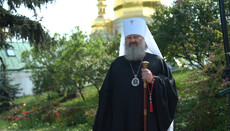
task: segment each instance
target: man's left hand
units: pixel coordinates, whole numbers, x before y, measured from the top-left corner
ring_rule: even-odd
[[[152,77],[152,72],[148,69],[143,69],[142,67],[142,78],[143,80],[147,80],[148,83],[152,83],[153,75]]]

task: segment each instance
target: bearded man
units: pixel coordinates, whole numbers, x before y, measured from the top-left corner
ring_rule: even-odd
[[[100,91],[99,96],[99,105],[94,124],[93,131],[143,131],[144,127],[143,106],[143,80],[148,81],[147,106],[147,131],[162,131],[173,130],[173,121],[178,99],[175,82],[171,72],[163,58],[160,51],[151,34],[144,20],[137,18],[129,18],[123,22],[123,29],[120,46],[119,57],[115,59],[111,65]],[[141,69],[141,65],[142,61],[149,61],[148,69]]]

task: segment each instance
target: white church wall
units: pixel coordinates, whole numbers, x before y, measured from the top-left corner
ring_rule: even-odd
[[[16,96],[30,95],[34,94],[32,92],[33,84],[31,80],[30,79],[31,73],[29,72],[11,72],[13,73],[9,73],[11,74],[9,75],[12,80],[11,84],[20,84],[19,87],[20,88],[21,88],[23,89],[19,92],[21,93]]]

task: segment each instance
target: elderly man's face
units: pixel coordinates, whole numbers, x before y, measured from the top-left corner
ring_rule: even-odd
[[[145,55],[146,54],[145,51],[147,47],[147,46],[143,37],[139,35],[137,35],[133,34],[135,35],[130,35],[125,38],[125,58],[130,61],[137,61],[142,59]]]
[[[141,35],[133,34],[131,35],[126,36],[125,40],[126,42],[126,46],[130,47],[134,47],[142,43],[143,39],[143,37]]]

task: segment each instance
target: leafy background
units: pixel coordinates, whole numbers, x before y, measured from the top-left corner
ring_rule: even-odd
[[[33,44],[33,37],[27,36],[33,46],[32,50],[24,52],[22,61],[26,63],[26,68],[32,71],[31,79],[36,87],[32,88],[35,95],[21,97],[16,99],[12,94],[16,94],[18,90],[17,85],[10,85],[10,80],[6,72],[1,72],[0,86],[1,96],[0,111],[0,130],[51,130],[55,129],[70,130],[91,130],[94,120],[98,104],[98,92],[100,88],[111,62],[118,56],[118,51],[120,39],[120,35],[111,36],[107,35],[92,35],[88,36],[84,34],[77,26],[70,36],[62,36],[55,34],[52,38],[47,36],[44,40],[39,39],[40,44]],[[226,66],[225,57],[219,12],[218,0],[177,0],[172,7],[167,7],[159,6],[153,16],[153,23],[148,25],[166,61],[171,63],[180,70],[173,72],[176,83],[179,97],[179,101],[175,118],[175,130],[188,131],[201,130],[215,130],[217,131],[228,130],[229,115],[228,95],[220,96],[218,92],[228,88],[229,82],[223,81],[222,76],[223,70]],[[5,47],[7,37],[13,37],[14,33],[10,32],[6,35],[7,32],[1,30],[1,48]],[[229,30],[230,6],[230,1],[225,0],[226,15],[228,28]],[[22,3],[15,3],[15,10],[18,5],[24,4]],[[4,13],[11,16],[8,11],[3,10]],[[24,35],[16,35],[19,37],[24,38]],[[35,2],[34,6],[40,5]],[[4,28],[2,23],[0,29]],[[180,62],[180,66],[175,64]],[[22,30],[27,28],[19,28]],[[6,19],[1,19],[1,22]],[[22,33],[19,30],[18,34]]]

